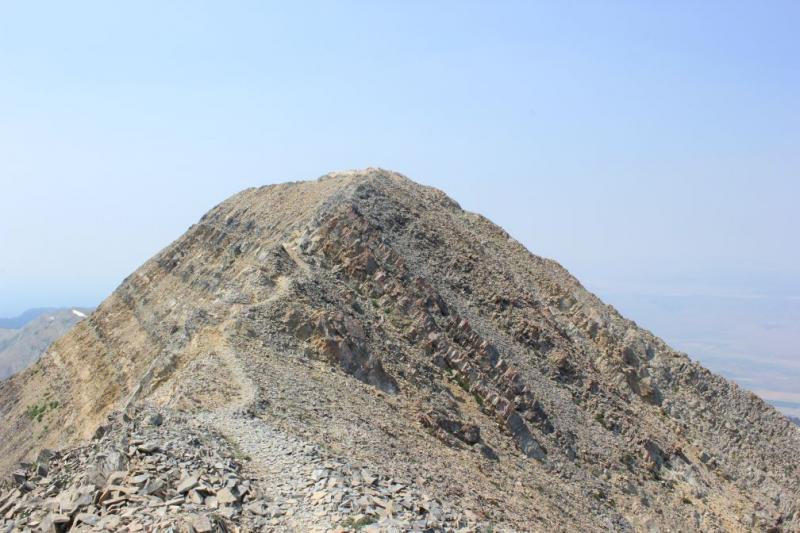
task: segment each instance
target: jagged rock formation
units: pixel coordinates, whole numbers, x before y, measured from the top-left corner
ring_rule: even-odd
[[[183,236],[140,268],[89,318],[53,346],[36,366],[0,385],[0,462],[9,471],[21,456],[91,436],[113,410],[152,404],[225,436],[250,456],[241,466],[263,505],[308,475],[302,468],[280,488],[270,484],[270,455],[260,437],[277,433],[318,449],[351,468],[379,468],[383,478],[438,499],[438,508],[461,510],[462,514],[426,512],[390,525],[397,515],[358,507],[381,527],[451,529],[474,526],[502,530],[794,530],[800,529],[800,430],[774,409],[720,376],[715,376],[601,302],[555,262],[536,257],[485,218],[464,211],[440,191],[422,187],[397,174],[373,169],[360,172],[334,173],[317,180],[246,190],[213,209]],[[347,526],[355,507],[343,505],[323,511],[260,525],[283,530]],[[208,508],[203,501],[190,511],[234,516],[239,507]],[[335,484],[318,498],[347,501]],[[58,406],[28,416],[43,403]]]
[[[92,310],[81,308],[69,308],[67,309],[50,309],[32,310],[14,319],[5,319],[7,324],[20,327],[5,329],[0,329],[0,380],[5,378],[26,368],[38,360],[55,340],[62,336],[78,322],[87,316]]]

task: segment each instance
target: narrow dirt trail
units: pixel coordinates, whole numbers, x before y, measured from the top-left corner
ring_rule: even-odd
[[[327,463],[320,449],[293,436],[284,433],[251,414],[251,408],[258,399],[258,386],[248,375],[241,360],[224,334],[216,338],[210,347],[228,369],[231,381],[230,387],[239,391],[229,402],[214,409],[197,413],[196,418],[198,422],[224,435],[247,458],[243,462],[245,475],[252,479],[268,509],[262,526],[265,530],[278,531],[327,531],[329,527],[319,526],[329,518],[333,527],[338,516],[319,497],[313,498],[320,484],[327,482],[322,474],[342,465]],[[292,281],[288,276],[277,279],[275,289],[268,299],[276,300],[285,294]]]
[[[253,483],[258,499],[264,506],[259,516],[254,516],[259,531],[320,532],[332,531],[356,520],[364,525],[373,524],[376,531],[422,531],[429,523],[420,517],[418,503],[423,502],[433,512],[440,513],[439,504],[418,489],[401,484],[391,478],[335,458],[318,446],[286,433],[253,415],[253,407],[260,398],[259,385],[250,378],[243,361],[228,340],[225,331],[234,331],[232,322],[222,329],[223,334],[215,338],[210,348],[228,370],[232,386],[240,393],[231,395],[230,400],[216,408],[198,413],[195,419],[202,425],[218,432],[235,445],[243,459],[244,473]],[[277,301],[289,293],[294,276],[281,276],[276,279],[274,289],[261,304]],[[288,243],[283,247],[299,267],[294,273],[304,278],[311,268],[299,256],[295,245]]]

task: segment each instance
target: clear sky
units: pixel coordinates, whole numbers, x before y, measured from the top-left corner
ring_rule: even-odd
[[[559,260],[593,290],[659,333],[686,322],[688,302],[669,308],[666,297],[718,298],[709,309],[719,321],[726,306],[718,299],[776,298],[796,312],[800,301],[800,37],[800,2],[640,2],[301,2],[94,2],[0,2],[0,316],[10,316],[34,306],[96,305],[142,262],[177,237],[211,207],[244,187],[320,176],[329,170],[381,166],[444,189],[466,208],[486,214],[537,253]],[[643,303],[643,293],[657,298],[659,312]]]

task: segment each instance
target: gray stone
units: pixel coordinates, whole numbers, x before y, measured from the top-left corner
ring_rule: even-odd
[[[160,444],[156,442],[150,441],[138,446],[137,449],[138,451],[146,454],[150,454],[160,450]]]
[[[263,501],[256,501],[250,503],[245,506],[246,511],[259,516],[266,516],[270,513],[266,505]]]
[[[194,488],[198,485],[198,477],[194,475],[190,475],[181,479],[176,487],[176,491],[183,494]]]
[[[212,533],[214,530],[213,525],[209,517],[204,515],[199,517],[192,522],[192,525],[196,533]]]
[[[226,505],[236,503],[239,501],[239,496],[231,489],[226,487],[216,492],[216,496],[218,503],[222,505]]]

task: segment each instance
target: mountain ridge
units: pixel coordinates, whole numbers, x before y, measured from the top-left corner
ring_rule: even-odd
[[[20,329],[33,320],[45,314],[55,312],[63,309],[64,308],[50,307],[42,307],[29,309],[14,317],[0,318],[0,329]]]
[[[741,530],[798,526],[798,449],[800,432],[773,408],[719,376],[715,376],[605,305],[557,263],[534,255],[486,218],[464,211],[443,193],[379,168],[329,174],[320,180],[246,189],[211,210],[183,236],[147,262],[123,283],[88,320],[57,342],[37,367],[0,385],[2,426],[13,429],[0,448],[10,462],[29,446],[32,450],[90,437],[111,412],[144,403],[193,414],[213,428],[249,442],[241,427],[273,428],[357,462],[380,466],[395,476],[405,475],[450,504],[511,530],[641,530],[654,527]],[[42,401],[45,387],[66,392],[58,398],[58,412],[33,421],[23,415],[28,407]],[[48,416],[60,416],[63,426],[42,431]]]

